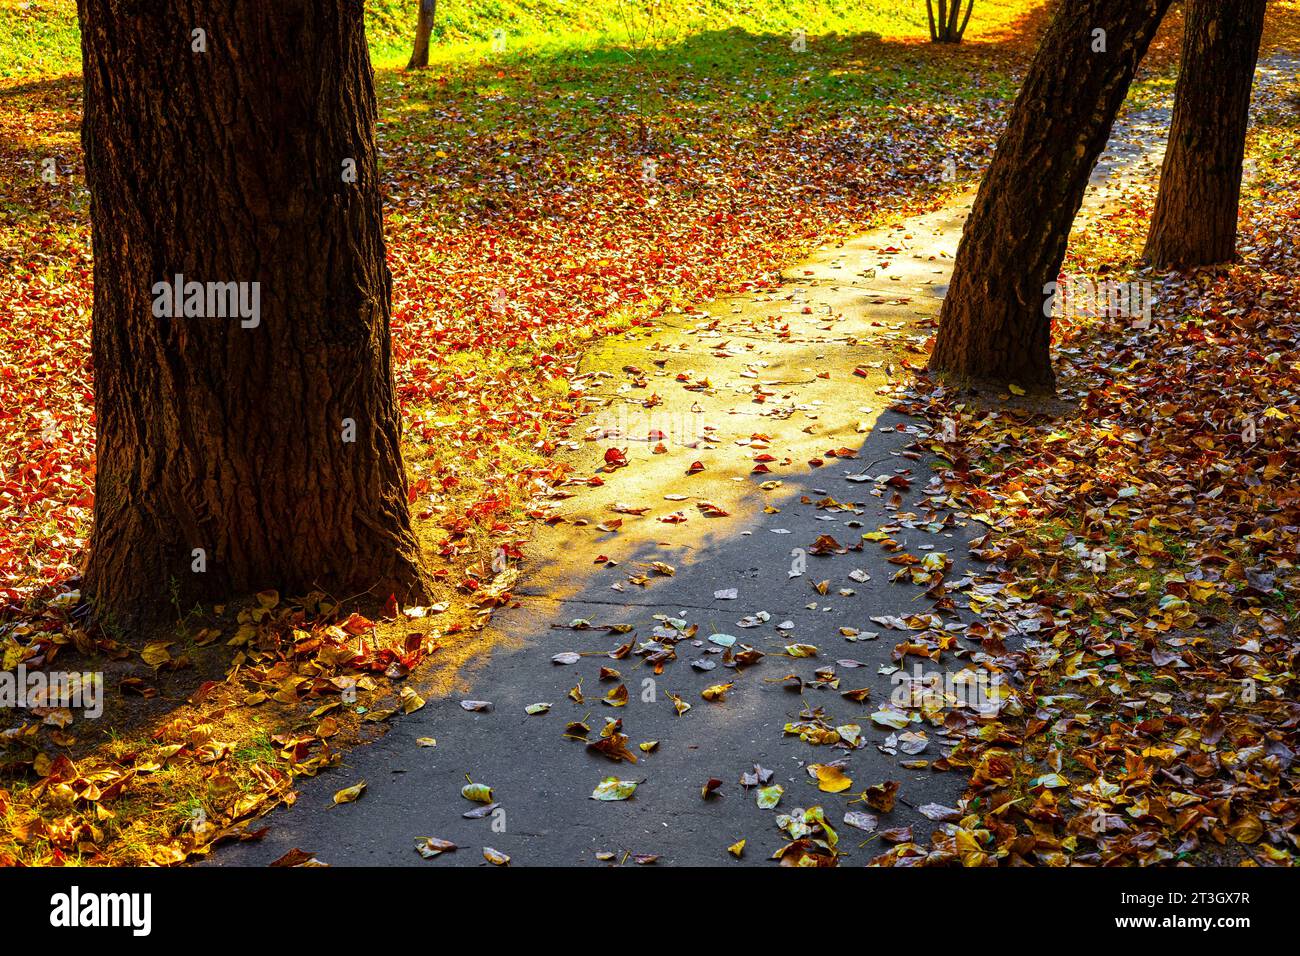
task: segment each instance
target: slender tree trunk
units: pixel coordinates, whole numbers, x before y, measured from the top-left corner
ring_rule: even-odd
[[[947,26],[947,32],[946,39],[950,42],[955,42],[959,39],[958,34],[959,18],[962,11],[962,0],[952,0],[952,3]]]
[[[1145,252],[1146,258],[1159,267],[1191,268],[1235,259],[1238,211],[1250,99],[1263,28],[1267,0],[1190,0],[1169,140],[1158,197]]]
[[[970,18],[974,0],[965,0],[965,7],[962,0],[939,0],[937,19],[933,0],[927,0],[927,9],[931,39],[935,42],[956,43],[961,41]],[[964,20],[962,18],[963,8],[965,12]]]
[[[296,594],[319,586],[342,599],[368,590],[378,597],[417,598],[425,588],[409,519],[391,367],[389,274],[386,266],[374,138],[376,103],[362,20],[363,0],[189,0],[185,3],[79,0],[85,77],[83,140],[91,202],[94,262],[93,351],[97,445],[94,527],[83,584],[94,618],[104,625],[150,625],[171,609],[272,588]],[[183,274],[180,316],[170,286]],[[216,283],[243,283],[233,298],[226,295]]]
[[[1080,0],[1059,5],[1032,63],[967,221],[944,306],[930,368],[961,380],[1019,384],[1028,390],[1052,392],[1055,384],[1049,356],[1050,318],[1044,314],[1045,288],[1058,278],[1070,231],[1095,163],[1106,145],[1116,113],[1171,0]]]
[[[407,69],[416,69],[428,67],[430,41],[435,21],[437,0],[419,0],[416,35],[412,54],[407,65]]]
[[[967,0],[967,2],[964,16],[955,36],[955,41],[960,42],[963,38],[969,24],[975,0]]]

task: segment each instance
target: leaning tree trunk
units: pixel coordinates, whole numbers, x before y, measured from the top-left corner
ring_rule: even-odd
[[[970,19],[974,4],[974,0],[966,0],[963,18],[962,13],[962,0],[952,0],[953,4],[948,25],[948,42],[960,43]]]
[[[359,0],[191,0],[183,4],[79,0],[85,77],[83,140],[90,193],[94,259],[93,356],[98,450],[93,534],[82,585],[94,618],[104,624],[153,624],[166,610],[270,588],[297,594],[318,587],[342,598],[364,592],[403,599],[422,595],[425,583],[410,525],[391,367],[390,278],[386,265],[374,136],[376,104]]]
[[[412,54],[407,65],[407,70],[428,67],[430,41],[435,21],[437,0],[419,0],[416,35]]]
[[[1035,56],[978,193],[960,243],[930,365],[931,369],[968,382],[1015,383],[1029,390],[1050,393],[1056,386],[1050,360],[1050,319],[1045,313],[1045,287],[1058,279],[1070,231],[1095,163],[1106,145],[1116,113],[1171,0],[1080,0],[1059,5]]]
[[[1251,93],[1263,28],[1267,0],[1190,0],[1171,129],[1156,205],[1144,256],[1158,267],[1191,268],[1235,259],[1239,199]]]

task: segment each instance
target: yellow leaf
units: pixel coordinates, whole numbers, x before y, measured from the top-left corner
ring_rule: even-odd
[[[425,700],[410,687],[402,687],[400,694],[402,702],[402,710],[404,714],[409,714],[420,709],[425,706]]]
[[[156,668],[172,659],[168,649],[172,642],[162,641],[155,641],[147,644],[141,652],[142,659],[148,664]]]
[[[1251,813],[1240,818],[1228,826],[1228,831],[1234,839],[1241,843],[1251,844],[1259,841],[1263,835],[1263,825],[1259,818]]]
[[[840,768],[830,765],[812,765],[811,769],[816,773],[819,784],[819,790],[830,793],[840,793],[852,786],[852,781]]]
[[[366,782],[362,781],[355,785],[341,790],[334,794],[333,801],[336,805],[353,802],[358,799],[367,786]]]
[[[700,694],[706,701],[718,701],[725,700],[726,693],[734,686],[734,682],[728,682],[728,683],[713,685],[704,689]]]

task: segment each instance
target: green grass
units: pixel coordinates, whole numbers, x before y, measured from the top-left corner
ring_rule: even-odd
[[[240,745],[233,750],[232,755],[236,761],[248,764],[255,763],[273,765],[279,758],[279,749],[271,740],[268,734],[263,731],[259,731],[245,738]]]
[[[880,51],[882,62],[870,62],[851,38],[839,36],[820,39],[815,51],[804,57],[792,55],[782,37],[754,37],[735,28],[688,35],[670,44],[635,52],[614,44],[534,51],[526,57],[527,69],[496,73],[450,66],[446,73],[388,74],[380,76],[381,93],[394,103],[405,134],[418,136],[446,123],[441,114],[451,102],[466,106],[459,119],[460,134],[485,134],[516,127],[519,99],[531,99],[546,115],[533,118],[535,127],[548,130],[562,115],[583,112],[606,133],[613,133],[627,121],[624,113],[596,108],[607,100],[639,100],[639,112],[647,118],[663,112],[737,111],[739,102],[759,107],[780,107],[777,125],[797,126],[808,119],[799,112],[801,108],[880,110],[895,102],[969,101],[1010,91],[1003,77],[995,76],[985,86],[970,82],[969,63],[907,63],[899,50]],[[730,134],[756,136],[770,133],[771,117],[766,117],[762,128],[731,128]]]
[[[80,38],[74,0],[47,0],[43,2],[21,2],[17,0],[0,0],[0,81],[25,79],[40,76],[80,71]]]
[[[640,50],[676,43],[691,35],[740,30],[750,34],[787,35],[800,28],[811,38],[831,33],[872,33],[923,37],[927,35],[925,7],[916,0],[627,0],[439,0],[431,62],[434,67],[489,56],[511,56],[612,45]],[[80,43],[75,0],[0,0],[0,82],[79,72]],[[409,55],[417,0],[367,0],[366,21],[373,61],[377,67],[402,66]],[[989,19],[1005,21],[1013,0],[986,0]],[[498,30],[504,32],[504,52],[492,48]],[[978,10],[972,26],[977,29],[983,10]]]
[[[613,44],[642,49],[674,43],[689,35],[737,29],[756,34],[789,34],[798,28],[813,36],[834,32],[921,33],[926,30],[924,6],[909,0],[714,0],[637,0],[440,0],[430,64],[453,63],[469,55],[488,54],[496,31],[504,31],[505,53],[534,53]],[[400,65],[409,54],[414,18],[414,0],[375,0],[367,4],[367,28],[376,65]]]

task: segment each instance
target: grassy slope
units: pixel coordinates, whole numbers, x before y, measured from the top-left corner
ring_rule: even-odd
[[[509,49],[519,52],[619,42],[641,45],[675,41],[686,34],[740,29],[753,33],[783,33],[803,28],[811,37],[830,32],[876,32],[886,36],[926,37],[924,5],[918,0],[689,0],[657,0],[665,12],[648,15],[646,0],[440,0],[434,61],[449,62],[481,55],[498,29],[506,31]],[[81,58],[74,0],[0,0],[0,83],[78,71]],[[415,0],[367,0],[367,26],[376,66],[397,66],[405,62],[413,29]],[[980,0],[970,27],[972,35],[999,31],[1015,21],[1023,0]]]

